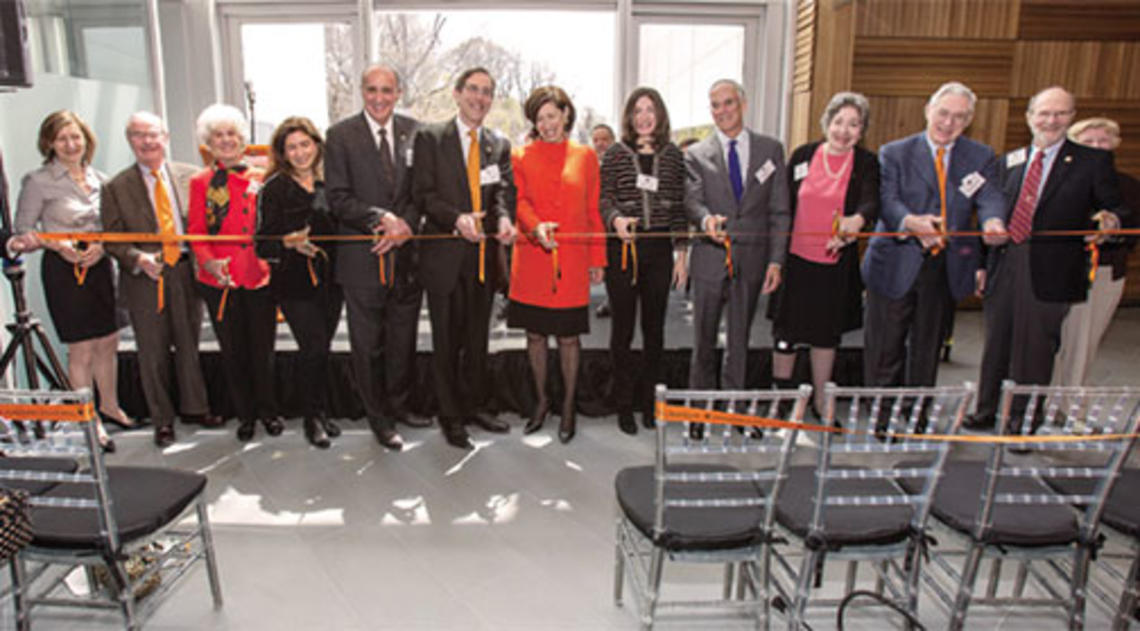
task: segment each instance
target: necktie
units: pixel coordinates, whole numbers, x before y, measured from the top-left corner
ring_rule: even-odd
[[[733,139],[729,143],[728,159],[729,175],[734,196],[737,202],[741,200],[743,191],[742,172],[739,156],[736,149],[737,140]]]
[[[1032,229],[1033,216],[1037,202],[1037,194],[1041,179],[1043,167],[1042,163],[1043,151],[1037,151],[1026,175],[1010,221],[1009,233],[1013,241],[1020,244],[1028,238]]]
[[[394,167],[391,148],[387,136],[387,132],[386,128],[381,127],[378,132],[379,138],[380,168],[383,176],[389,185],[388,190],[391,193],[394,187],[395,179]]]
[[[936,151],[935,166],[938,181],[940,197],[940,214],[943,228],[945,228],[947,212],[946,191],[946,182],[947,178],[944,163],[945,151],[945,147],[938,147]]]
[[[155,178],[154,195],[155,210],[160,234],[164,236],[176,236],[172,206],[161,175],[157,169],[152,169],[151,174]],[[162,250],[162,259],[166,265],[171,266],[178,262],[181,252],[179,244],[175,240],[163,241]]]
[[[470,140],[467,159],[467,176],[472,207],[472,212],[477,214],[481,212],[480,162],[479,159],[479,147],[477,131],[471,128],[468,132]]]

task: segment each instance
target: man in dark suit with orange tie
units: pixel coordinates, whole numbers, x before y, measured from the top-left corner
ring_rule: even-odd
[[[510,429],[503,421],[479,411],[488,393],[487,350],[493,291],[499,276],[508,272],[498,268],[495,248],[486,242],[491,236],[508,245],[516,235],[513,224],[515,193],[511,169],[509,140],[482,126],[494,98],[495,82],[485,68],[470,68],[459,75],[452,92],[458,108],[457,118],[421,128],[415,138],[412,196],[424,219],[424,235],[451,235],[451,238],[429,238],[421,244],[420,276],[428,297],[433,343],[433,378],[439,405],[440,424],[448,444],[467,449],[472,447],[465,425],[473,423],[488,431],[503,433]]]
[[[993,428],[1002,381],[1008,378],[1020,384],[1049,384],[1062,326],[1069,304],[1086,300],[1088,281],[1085,241],[1078,237],[1032,234],[1045,231],[1118,229],[1129,211],[1121,205],[1112,153],[1067,141],[1065,134],[1076,110],[1074,97],[1061,87],[1050,87],[1030,98],[1026,118],[1033,137],[1031,146],[1008,152],[999,165],[1000,184],[1007,201],[1008,222],[988,222],[982,227],[991,249],[987,264],[984,305],[985,341],[981,368],[977,412],[965,423],[969,429]]]
[[[328,131],[325,165],[326,182],[331,210],[338,221],[340,234],[384,236],[376,244],[358,241],[339,244],[334,277],[344,290],[355,380],[370,427],[381,445],[398,452],[404,443],[395,428],[397,422],[421,428],[430,422],[413,420],[407,405],[412,384],[419,312],[423,293],[416,277],[416,246],[400,238],[410,236],[419,224],[419,215],[409,196],[410,153],[417,121],[393,112],[401,93],[399,76],[393,68],[373,64],[362,73],[360,85],[365,111],[334,124]],[[333,424],[325,423],[331,436],[339,432]]]

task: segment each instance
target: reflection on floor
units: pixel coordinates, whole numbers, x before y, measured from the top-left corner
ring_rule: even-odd
[[[618,609],[612,602],[614,500],[612,482],[620,467],[651,462],[652,439],[645,431],[632,438],[619,433],[612,418],[582,419],[579,435],[569,446],[556,442],[557,417],[542,432],[523,438],[520,419],[511,416],[512,432],[504,437],[475,433],[477,450],[466,453],[446,446],[436,429],[405,431],[410,448],[396,455],[380,448],[362,423],[346,423],[346,433],[326,452],[308,447],[295,420],[280,438],[259,437],[245,446],[234,439],[232,429],[196,431],[179,425],[180,442],[162,453],[154,448],[145,429],[116,435],[119,449],[110,462],[179,467],[208,473],[210,502],[226,605],[213,612],[204,573],[199,569],[158,611],[146,627],[153,630],[258,629],[531,630],[535,629],[630,630],[638,627],[632,603]],[[1138,310],[1122,312],[1093,371],[1094,380],[1122,384],[1133,378],[1140,331]],[[976,379],[981,340],[979,315],[966,313],[959,321],[952,364],[943,365],[943,381]],[[970,629],[1059,629],[1065,626],[1058,614],[1008,610],[970,614]],[[121,629],[118,616],[63,612],[38,615],[34,629]],[[670,585],[679,590],[719,590],[720,569],[667,574]],[[850,615],[847,629],[884,629],[883,609],[868,606]],[[660,629],[746,629],[752,626],[688,621],[662,625]],[[924,593],[921,617],[930,628],[943,628],[946,619]],[[808,619],[814,629],[835,629],[835,613],[819,611]],[[1087,629],[1106,628],[1106,617],[1092,606]],[[838,563],[828,569],[829,583],[842,577]],[[0,629],[13,625],[7,609],[0,618]]]

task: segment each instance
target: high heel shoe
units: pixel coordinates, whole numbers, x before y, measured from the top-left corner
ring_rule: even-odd
[[[123,418],[128,419],[125,421],[116,417],[114,417],[100,410],[99,409],[98,415],[103,423],[110,423],[118,426],[123,429],[134,429],[139,426],[138,422],[128,417],[123,412]]]
[[[331,442],[325,428],[325,424],[318,419],[311,417],[307,417],[304,421],[304,430],[305,436],[309,443],[318,448],[323,449],[330,448]]]
[[[523,430],[524,434],[531,434],[541,429],[549,412],[550,405],[548,400],[544,399],[538,402],[532,415],[525,425]]]
[[[563,405],[561,422],[559,426],[558,435],[560,442],[565,444],[571,441],[576,433],[576,413],[573,401]]]

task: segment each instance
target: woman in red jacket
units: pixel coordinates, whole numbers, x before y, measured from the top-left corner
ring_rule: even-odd
[[[520,237],[515,243],[512,263],[508,325],[527,330],[527,349],[539,400],[523,432],[532,433],[541,428],[551,407],[546,393],[547,339],[551,334],[558,339],[560,362],[565,386],[558,437],[563,444],[572,439],[576,431],[575,408],[576,383],[580,359],[580,334],[588,332],[589,285],[601,283],[606,262],[603,240],[583,235],[603,232],[598,208],[599,190],[599,166],[593,149],[567,140],[567,134],[575,122],[575,108],[564,91],[553,85],[535,89],[524,104],[525,114],[534,126],[531,133],[534,141],[517,150],[511,158],[517,193],[517,225]],[[559,231],[568,236],[557,237]]]
[[[276,328],[276,306],[269,289],[269,265],[257,257],[252,241],[202,241],[191,243],[198,269],[198,287],[206,302],[222,356],[231,400],[240,420],[236,438],[244,442],[252,439],[259,417],[270,435],[280,435],[284,426],[277,413],[273,381],[274,344]],[[232,106],[216,104],[206,108],[197,119],[198,137],[212,152],[216,164],[198,173],[190,182],[187,234],[252,236],[256,229],[257,194],[263,174],[243,162],[249,125],[243,114]]]

